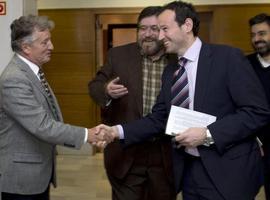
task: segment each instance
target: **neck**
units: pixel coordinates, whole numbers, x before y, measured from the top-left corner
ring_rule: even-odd
[[[156,54],[155,54],[151,56],[147,56],[153,61],[158,60],[164,53],[164,49],[159,50]]]
[[[180,48],[178,52],[178,56],[181,57],[186,53],[186,52],[192,45],[195,41],[196,39],[197,38],[192,35],[192,37],[188,37],[185,44],[181,47]]]
[[[270,54],[262,56],[261,56],[263,59],[265,61],[269,63],[270,63]]]

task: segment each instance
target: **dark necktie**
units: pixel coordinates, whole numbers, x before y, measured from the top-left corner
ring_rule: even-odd
[[[185,64],[187,63],[187,59],[183,57],[182,56],[179,60],[179,68],[174,74],[173,78],[173,82],[171,90],[172,100],[171,99],[171,104],[177,106],[185,108],[189,108],[189,90],[187,73],[185,69]]]
[[[50,98],[48,98],[50,102],[54,115],[58,120],[58,116],[55,104],[53,97],[49,88],[49,85],[45,77],[44,71],[41,69],[39,69],[38,74],[38,75],[40,79],[41,85],[42,83],[43,88],[48,96]]]

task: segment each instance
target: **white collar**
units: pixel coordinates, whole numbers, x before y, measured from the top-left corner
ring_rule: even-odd
[[[16,55],[23,61],[27,64],[37,77],[39,77],[38,74],[38,72],[40,68],[35,64],[21,55],[17,53]]]

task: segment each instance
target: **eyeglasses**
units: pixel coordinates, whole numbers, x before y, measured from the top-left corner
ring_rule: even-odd
[[[155,33],[158,33],[159,31],[159,27],[156,25],[147,26],[145,25],[140,25],[139,24],[138,29],[140,32],[145,32],[150,30]]]

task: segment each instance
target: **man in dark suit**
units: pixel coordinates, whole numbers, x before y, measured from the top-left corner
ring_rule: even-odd
[[[153,105],[160,90],[161,84],[161,76],[164,69],[168,62],[168,58],[164,53],[164,49],[162,43],[158,40],[159,32],[157,21],[157,15],[161,7],[154,6],[143,9],[138,18],[137,42],[110,49],[108,53],[108,59],[104,66],[98,71],[96,76],[89,84],[89,92],[91,97],[102,107],[103,111],[102,117],[103,123],[111,125],[129,122],[133,120],[138,119],[150,112]],[[166,137],[161,131],[161,136],[156,136],[144,142],[124,148],[116,141],[108,145],[104,151],[104,156],[105,166],[108,178],[112,187],[112,199],[117,200],[137,200],[135,199],[146,200],[172,200],[176,198],[176,194],[173,182],[171,154],[171,142],[169,137]]]
[[[268,103],[270,103],[270,16],[264,13],[262,13],[253,17],[249,20],[251,40],[252,45],[255,51],[256,52],[247,56],[250,62],[258,76],[262,84],[267,97]],[[264,187],[266,198],[268,200],[270,200],[270,123],[269,123],[258,131],[258,135],[263,144],[263,148],[264,176]]]
[[[53,49],[50,32],[53,27],[53,22],[44,17],[30,15],[28,16],[23,16],[13,21],[11,25],[11,45],[15,54],[1,75],[0,80],[0,187],[0,191],[2,194],[2,200],[49,200],[49,194],[50,182],[56,187],[56,151],[55,147],[57,144],[79,149],[86,142],[97,142],[97,137],[95,131],[81,127],[64,124],[60,109],[56,99],[51,89],[46,81],[42,72],[42,65],[50,60],[51,52]]]
[[[270,112],[261,84],[249,63],[240,50],[223,45],[212,45],[203,43],[197,36],[199,29],[199,21],[196,11],[191,4],[180,1],[176,1],[164,6],[158,17],[160,29],[160,38],[164,43],[167,53],[177,53],[180,58],[185,57],[186,65],[180,68],[171,64],[165,68],[162,78],[162,90],[150,115],[134,122],[111,127],[107,127],[107,134],[112,134],[116,137],[122,139],[123,145],[129,145],[146,139],[160,132],[164,132],[171,107],[172,95],[171,91],[174,76],[184,69],[188,82],[186,89],[188,92],[187,105],[189,109],[209,114],[217,117],[216,121],[206,127],[191,127],[184,131],[177,134],[174,139],[176,143],[173,153],[175,180],[176,187],[179,192],[182,188],[184,200],[250,200],[254,199],[261,185],[261,156],[254,132],[269,121]]]

